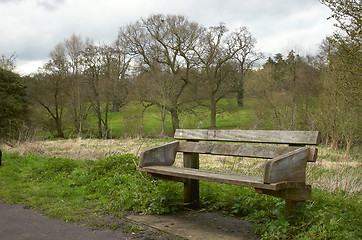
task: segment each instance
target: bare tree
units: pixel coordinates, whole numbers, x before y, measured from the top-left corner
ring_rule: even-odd
[[[105,73],[106,77],[110,79],[113,86],[109,88],[110,92],[109,93],[112,97],[112,112],[118,112],[121,107],[126,104],[127,96],[130,90],[130,74],[132,57],[128,54],[127,46],[123,45],[117,40],[112,46],[105,47],[106,49],[105,53],[106,61],[106,68]]]
[[[0,62],[0,68],[10,71],[14,71],[16,67],[15,64],[16,58],[16,54],[14,53],[9,57],[4,56],[6,55],[1,55]]]
[[[85,44],[81,37],[74,34],[68,39],[64,41],[66,52],[66,58],[68,71],[68,75],[67,80],[70,86],[71,86],[69,94],[72,103],[71,108],[72,110],[73,120],[78,136],[81,136],[84,123],[88,114],[88,109],[87,104],[85,104],[86,99],[84,98],[86,88],[84,88],[84,83],[81,74],[83,70],[82,53],[85,48]]]
[[[59,44],[50,52],[51,59],[44,67],[42,72],[39,73],[28,79],[27,83],[28,87],[28,93],[31,99],[32,99],[40,105],[52,119],[55,127],[56,133],[54,136],[64,138],[63,120],[63,116],[65,109],[67,106],[66,93],[69,89],[67,87],[67,82],[65,81],[68,71],[64,44]]]
[[[258,59],[256,58],[250,59],[250,56],[256,56],[254,49],[255,40],[247,30],[246,28],[239,28],[229,34],[227,29],[223,23],[218,26],[204,29],[202,36],[200,38],[199,45],[194,49],[198,57],[201,69],[205,72],[204,85],[207,90],[207,94],[210,101],[209,110],[210,108],[210,119],[211,121],[210,128],[216,128],[216,111],[218,101],[223,98],[227,94],[231,92],[236,92],[238,97],[238,103],[242,106],[243,92],[243,82],[246,72],[251,69],[252,64]]]
[[[108,57],[109,55],[107,47],[102,47],[96,46],[90,39],[86,43],[86,47],[82,54],[82,59],[84,66],[84,78],[87,84],[90,91],[87,94],[89,102],[93,111],[97,118],[97,134],[99,138],[107,138],[109,134],[108,119],[108,115],[110,108],[112,97],[109,93],[109,90],[112,86],[112,82],[110,78],[106,76],[107,67],[110,67],[107,64]]]
[[[237,102],[239,107],[244,107],[244,83],[246,75],[251,71],[254,66],[256,62],[265,57],[263,54],[255,49],[256,40],[247,29],[246,27],[241,27],[236,29],[231,33],[230,40],[230,45],[235,52],[234,59],[237,61],[236,72],[233,79],[234,90],[236,94]]]
[[[164,86],[160,86],[165,92],[160,96],[152,96],[145,101],[155,101],[169,111],[171,115],[173,131],[179,128],[179,108],[181,99],[185,89],[191,83],[190,74],[191,70],[194,66],[194,54],[193,49],[197,41],[200,31],[198,24],[190,22],[183,16],[161,15],[153,15],[146,19],[143,19],[120,30],[119,37],[119,41],[124,41],[129,47],[130,51],[136,58],[140,72],[147,72],[155,80],[159,71],[168,76]]]
[[[204,80],[204,85],[207,92],[208,97],[210,101],[209,105],[210,113],[210,128],[216,128],[216,106],[218,101],[227,93],[231,91],[230,85],[226,85],[226,78],[224,72],[222,71],[224,66],[233,58],[234,52],[229,51],[227,44],[224,40],[225,34],[227,31],[227,29],[223,23],[218,26],[209,28],[204,30],[199,42],[198,46],[195,46],[195,52],[197,55],[200,62],[200,67],[202,68],[205,75]]]

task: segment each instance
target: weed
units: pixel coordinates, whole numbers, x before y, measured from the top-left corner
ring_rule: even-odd
[[[146,230],[142,227],[137,225],[127,225],[127,226],[123,228],[123,231],[126,233],[131,233],[140,232]]]

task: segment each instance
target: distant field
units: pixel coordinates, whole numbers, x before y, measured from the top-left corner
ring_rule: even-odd
[[[162,129],[161,113],[157,106],[152,106],[148,108],[143,112],[143,106],[138,102],[134,101],[123,107],[120,112],[114,113],[109,113],[109,122],[112,135],[113,138],[129,136],[160,136]],[[245,106],[241,108],[237,107],[236,100],[234,99],[222,99],[218,104],[217,122],[216,123],[218,129],[229,129],[233,128],[248,129],[252,123],[254,116],[254,112],[251,107],[251,103],[255,100],[251,99],[245,99]],[[183,110],[180,114],[180,128],[208,128],[210,125],[210,113],[207,107],[199,106],[190,110]],[[165,120],[165,134],[170,135],[172,132],[171,117],[169,113],[167,112]],[[92,129],[96,129],[96,117],[90,117],[89,120]]]

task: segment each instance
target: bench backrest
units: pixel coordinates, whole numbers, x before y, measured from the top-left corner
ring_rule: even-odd
[[[184,140],[189,141],[179,141],[168,143],[163,146],[150,149],[141,154],[140,163],[140,167],[156,165],[170,166],[174,163],[177,152],[201,154],[221,155],[230,156],[272,159],[298,149],[304,145],[317,145],[321,142],[319,132],[313,131],[286,131],[264,130],[211,130],[189,129],[178,129],[175,134],[175,139]],[[306,160],[310,162],[316,161],[317,155],[317,148],[309,148],[309,152]],[[259,144],[245,144],[219,143],[214,141],[237,142],[258,143],[274,143],[275,145]],[[199,141],[212,141],[214,142],[197,142]],[[289,143],[289,147],[284,145]],[[275,144],[284,144],[279,146]]]
[[[180,140],[189,140],[185,142],[179,142],[177,152],[206,154],[219,155],[271,159],[294,150],[302,146],[309,145],[318,145],[320,142],[320,135],[318,131],[290,131],[268,130],[218,130],[196,129],[177,129],[174,138]],[[307,158],[307,161],[312,162],[316,161],[317,155],[317,148],[310,148],[310,152]],[[272,144],[274,145],[246,144],[218,143],[216,141],[225,142],[265,143]],[[197,142],[199,141],[213,141],[215,142]],[[280,144],[280,146],[276,146],[275,144]],[[290,146],[283,146],[286,144]]]
[[[261,143],[281,144],[298,145],[318,145],[321,141],[320,135],[318,131],[292,131],[270,130],[218,130],[196,129],[177,129],[174,136],[175,139],[183,140],[200,141],[217,141],[238,142]]]
[[[258,158],[273,159],[266,164],[264,175],[264,183],[269,183],[285,181],[305,182],[305,175],[306,161],[312,162],[316,161],[317,155],[317,149],[312,147],[303,147],[306,145],[317,145],[321,142],[320,133],[317,131],[292,131],[270,130],[218,130],[196,129],[178,129],[175,133],[174,138],[180,140],[188,140],[178,142],[177,151],[185,153],[208,154]],[[232,142],[261,143],[259,144],[245,144],[219,143],[221,142]]]

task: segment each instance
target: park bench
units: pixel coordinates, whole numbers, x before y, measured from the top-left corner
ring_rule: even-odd
[[[285,206],[289,213],[293,214],[300,205],[311,199],[311,186],[306,184],[306,168],[307,162],[315,162],[317,157],[317,149],[313,147],[306,147],[306,145],[318,145],[320,141],[320,135],[318,131],[288,131],[266,130],[217,130],[195,129],[178,129],[173,137],[177,140],[187,140],[185,141],[176,141],[157,147],[149,149],[141,153],[138,170],[145,172],[152,176],[184,183],[184,201],[192,208],[197,208],[199,204],[199,180],[209,181],[242,186],[253,187],[258,193],[270,195],[285,199]],[[251,176],[199,169],[199,154],[204,154],[267,159],[264,170],[264,176]],[[174,166],[177,151],[183,153],[183,167]]]

